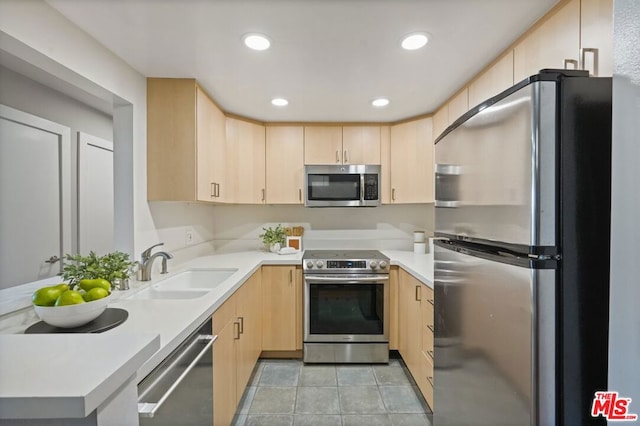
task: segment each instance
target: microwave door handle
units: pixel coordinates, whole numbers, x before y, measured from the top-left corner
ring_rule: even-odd
[[[360,174],[360,204],[363,205],[365,204],[365,178],[364,174]]]

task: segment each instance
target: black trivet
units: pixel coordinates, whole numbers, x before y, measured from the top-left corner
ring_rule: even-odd
[[[100,333],[116,327],[128,319],[128,311],[118,308],[107,308],[100,316],[88,323],[78,327],[70,328],[62,328],[53,326],[41,321],[29,327],[25,330],[24,334],[62,333]]]

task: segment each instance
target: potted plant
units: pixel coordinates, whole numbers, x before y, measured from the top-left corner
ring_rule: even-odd
[[[270,227],[262,229],[266,232],[260,235],[264,244],[268,247],[271,252],[278,252],[285,243],[286,241],[286,233],[284,228],[279,224],[275,229]]]
[[[117,288],[124,290],[129,288],[129,282],[135,263],[129,259],[129,254],[120,251],[116,251],[100,257],[100,263],[105,274],[105,278],[112,284],[112,289]]]
[[[65,259],[69,262],[64,265],[62,275],[63,279],[69,283],[69,287],[73,289],[79,284],[80,280],[102,278],[107,280],[111,285],[112,290],[117,287],[124,288],[128,287],[128,280],[132,273],[132,268],[135,263],[129,260],[129,254],[116,251],[103,256],[97,256],[95,252],[90,251],[88,256],[66,254]],[[127,280],[124,286],[122,280]]]

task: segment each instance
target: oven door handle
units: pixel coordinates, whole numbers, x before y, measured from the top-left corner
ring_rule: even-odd
[[[306,276],[305,281],[316,282],[348,283],[371,282],[389,281],[389,275],[371,275],[352,277],[337,276],[317,275],[312,276]]]

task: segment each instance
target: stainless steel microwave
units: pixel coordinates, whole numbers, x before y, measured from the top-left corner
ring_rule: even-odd
[[[305,169],[305,206],[312,207],[373,207],[380,205],[380,173],[381,167],[377,165],[307,165]]]

